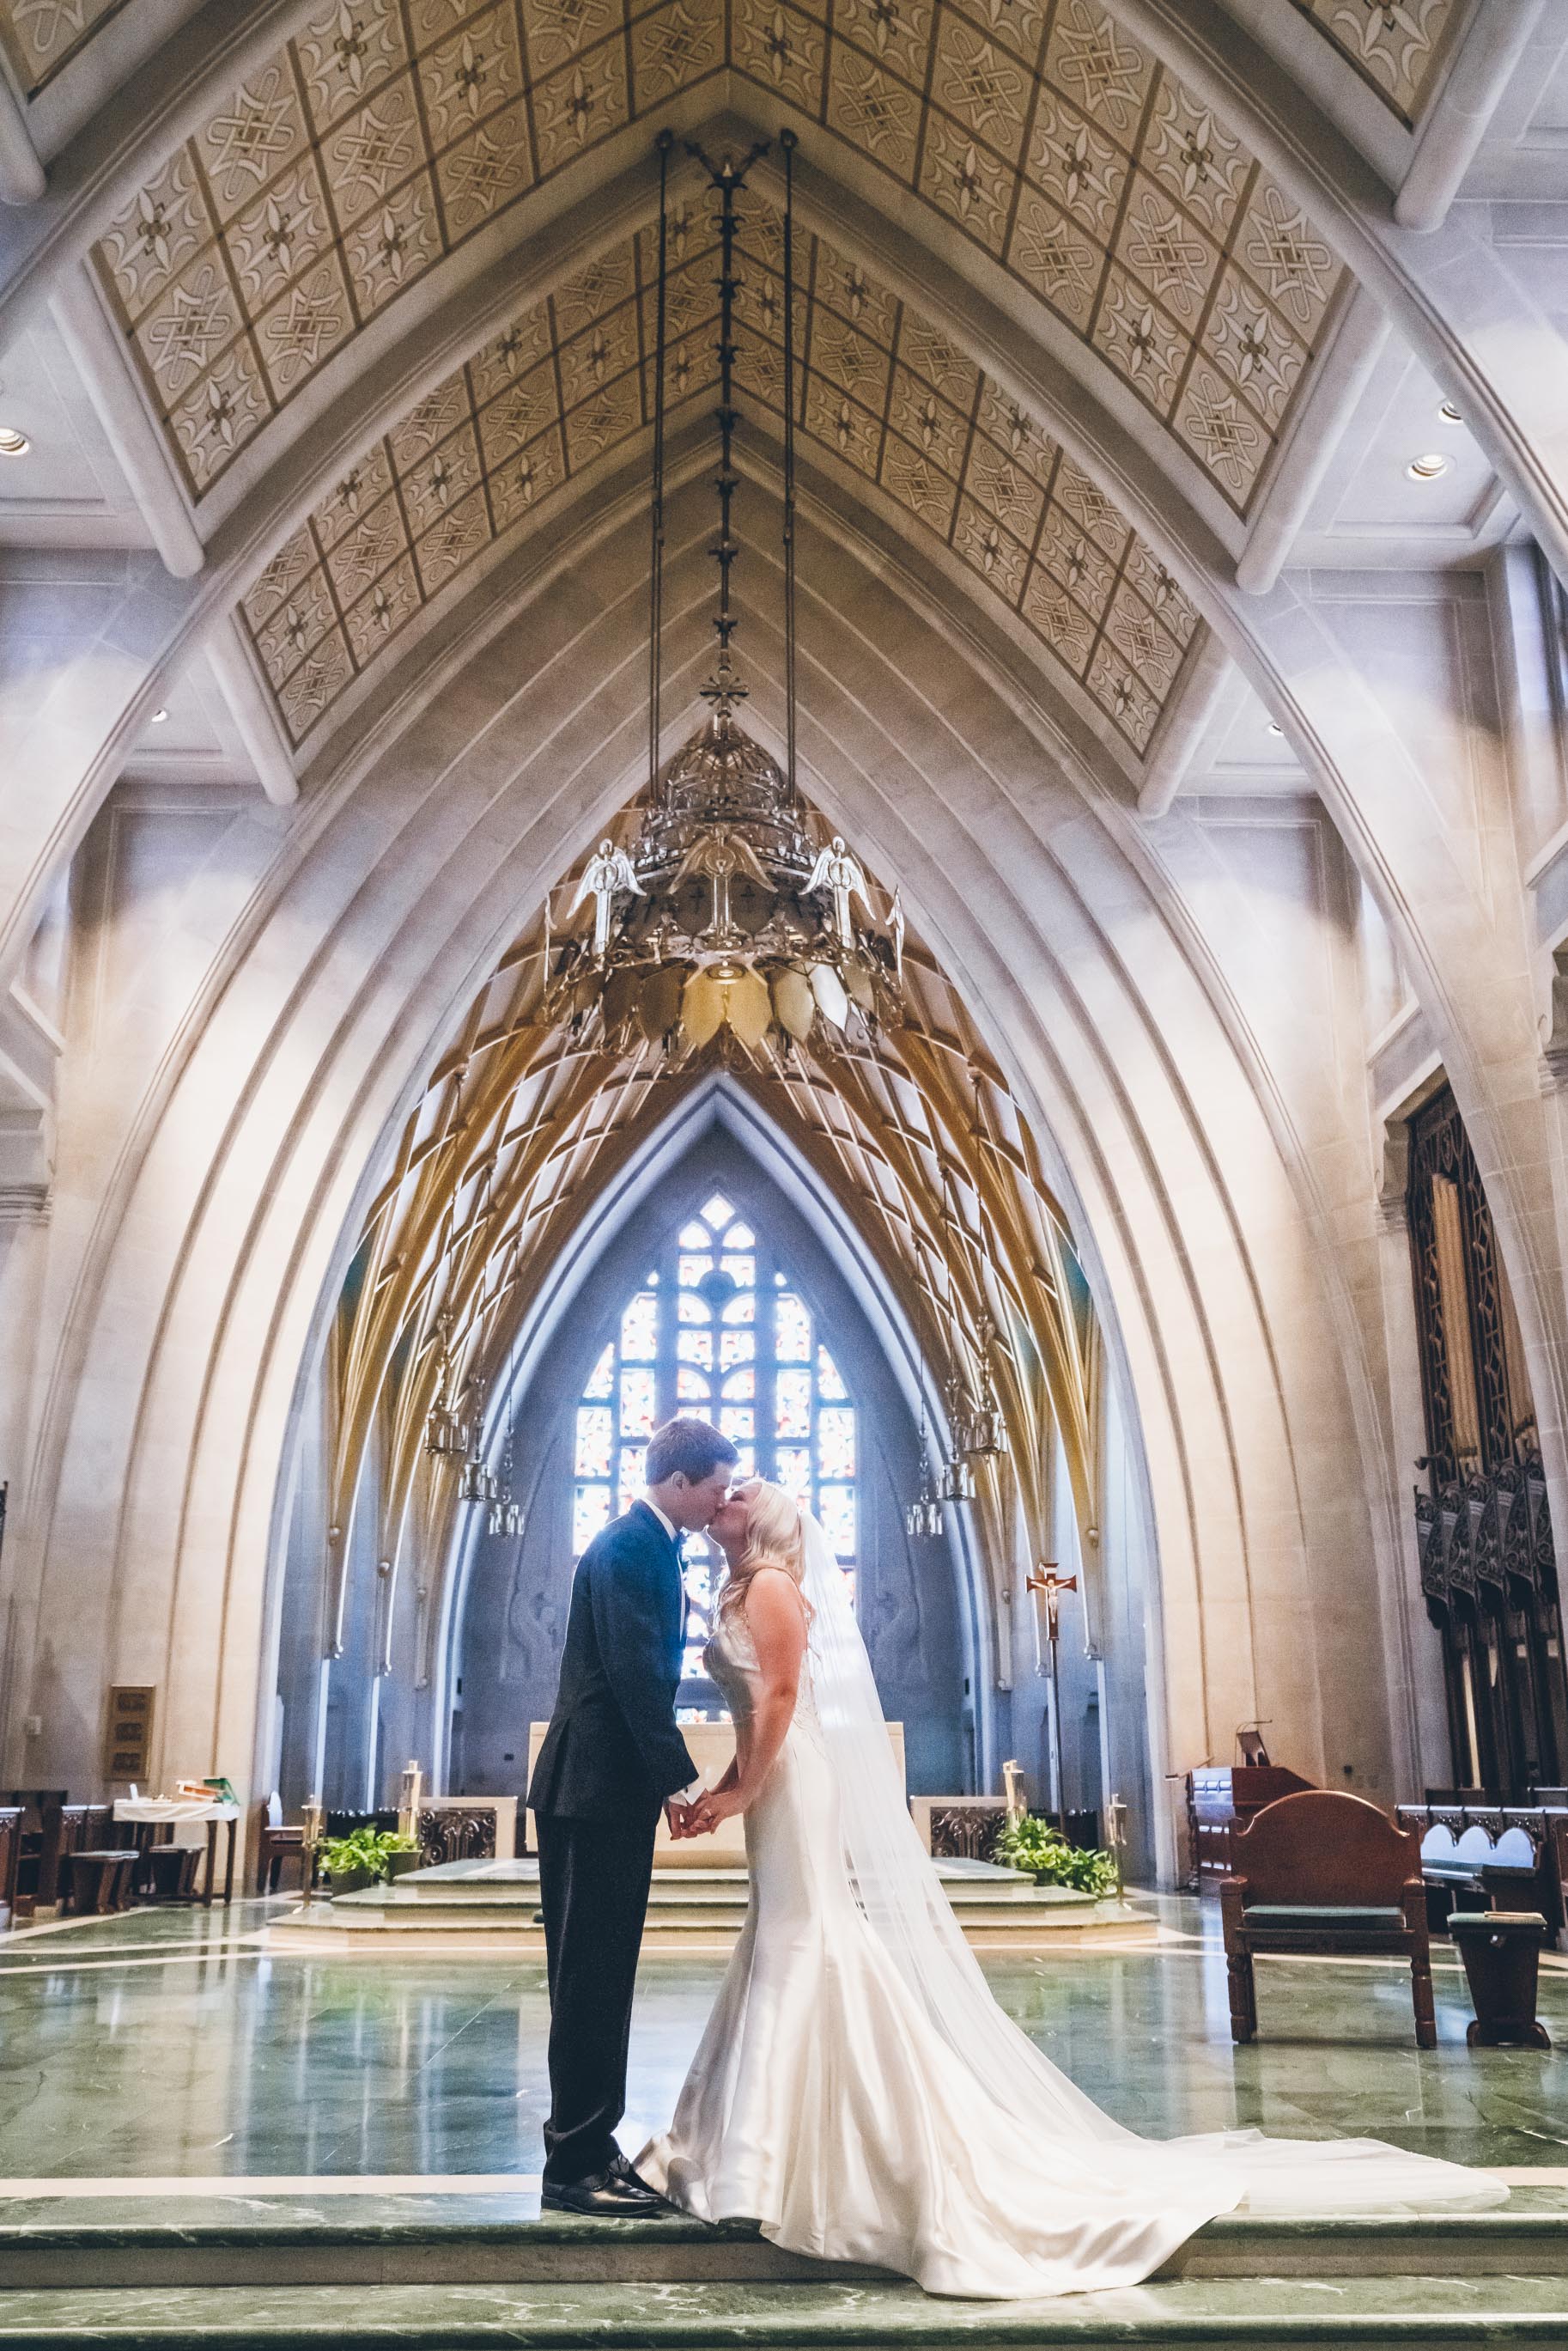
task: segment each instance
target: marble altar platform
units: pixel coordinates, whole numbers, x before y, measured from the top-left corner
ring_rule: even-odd
[[[543,1953],[536,1859],[461,1861],[406,1874],[390,1884],[293,1906],[275,1919],[266,1931],[274,1943],[374,1954],[422,1948],[467,1954],[495,1949]],[[967,1938],[974,1949],[1031,1951],[1143,1945],[1158,1939],[1159,1921],[1152,1907],[1134,1902],[1100,1901],[1063,1888],[1039,1887],[1016,1872],[973,1861],[944,1860],[935,1865]],[[750,1885],[744,1860],[699,1853],[694,1845],[657,1858],[644,1936],[644,1949],[722,1951],[732,1945],[745,1917]]]

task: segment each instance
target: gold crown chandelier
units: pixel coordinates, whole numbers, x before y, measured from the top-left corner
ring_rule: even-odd
[[[715,668],[701,691],[712,715],[659,772],[669,167],[673,134],[660,134],[651,511],[649,782],[634,841],[601,841],[577,882],[566,937],[548,962],[546,1010],[584,1038],[596,1029],[609,1046],[655,1045],[678,1061],[719,1040],[766,1059],[809,1040],[818,1050],[865,1039],[899,1019],[903,991],[904,914],[897,890],[877,917],[871,882],[842,835],[815,840],[796,785],[795,527],[793,183],[795,134],[784,131],[783,331],[785,762],[783,769],[737,720],[748,691],[734,667],[732,574],[739,551],[731,523],[738,478],[733,466],[737,196],[767,144],[714,164],[696,145],[689,149],[720,197],[719,527],[710,552],[718,567]]]

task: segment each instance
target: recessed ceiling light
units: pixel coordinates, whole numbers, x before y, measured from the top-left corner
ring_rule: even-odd
[[[1419,455],[1411,461],[1407,469],[1409,478],[1422,482],[1434,480],[1447,474],[1451,468],[1451,461],[1447,455],[1430,451]]]
[[[154,725],[165,723],[169,717],[169,710],[165,707],[161,707],[152,714],[151,723]]]
[[[1282,737],[1283,732],[1282,726],[1277,722],[1272,720],[1268,722],[1267,731],[1271,737]]]
[[[0,426],[0,456],[17,457],[25,455],[29,451],[30,444],[26,434],[15,428]]]
[[[1458,425],[1463,423],[1463,418],[1459,410],[1452,401],[1445,400],[1440,405],[1438,413],[1440,421],[1449,425]]]

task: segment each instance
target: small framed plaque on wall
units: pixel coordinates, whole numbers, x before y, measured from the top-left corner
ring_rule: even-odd
[[[104,1771],[107,1781],[144,1782],[150,1768],[156,1692],[155,1686],[112,1686],[109,1691]]]

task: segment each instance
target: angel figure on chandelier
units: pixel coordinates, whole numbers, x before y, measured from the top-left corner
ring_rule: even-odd
[[[674,889],[693,876],[706,879],[711,887],[711,916],[704,936],[720,944],[731,943],[736,935],[731,911],[731,890],[737,874],[744,874],[770,893],[773,886],[767,872],[743,834],[732,827],[706,828],[693,844],[674,878]]]
[[[851,904],[857,897],[868,918],[870,914],[866,877],[857,861],[847,849],[844,837],[835,834],[830,843],[820,851],[805,888],[810,892],[826,889],[833,900],[832,927],[844,947],[852,950],[856,945]]]
[[[628,853],[607,837],[587,865],[572,909],[575,914],[591,896],[595,907],[593,955],[596,961],[603,962],[607,947],[614,897],[626,893],[646,896],[638,880]]]

